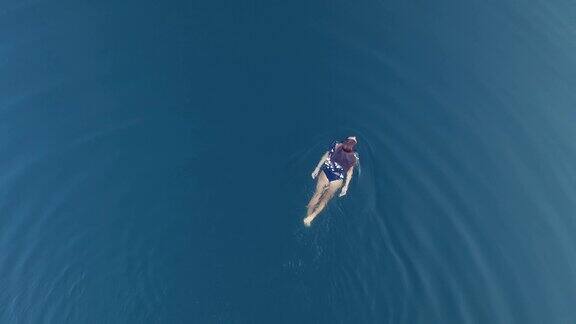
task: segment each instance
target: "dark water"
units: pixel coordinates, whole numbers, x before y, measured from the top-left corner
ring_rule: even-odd
[[[576,143],[576,4],[572,1],[401,1],[138,1],[29,1],[3,0],[0,11],[0,323],[576,323],[576,265]],[[357,135],[362,163],[346,198],[334,200],[309,230],[301,226],[306,203],[315,185],[308,176],[329,142],[347,135]]]

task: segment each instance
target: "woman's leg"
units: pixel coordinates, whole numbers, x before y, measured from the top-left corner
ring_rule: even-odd
[[[315,210],[311,214],[307,216],[304,220],[305,225],[310,226],[310,224],[319,213],[324,209],[328,202],[333,196],[338,189],[342,187],[343,184],[343,180],[336,180],[328,183],[328,188],[321,197]]]
[[[313,212],[321,197],[323,193],[327,190],[329,186],[329,182],[325,174],[321,169],[317,177],[317,182],[315,192],[313,196],[307,206],[307,216],[308,216]]]

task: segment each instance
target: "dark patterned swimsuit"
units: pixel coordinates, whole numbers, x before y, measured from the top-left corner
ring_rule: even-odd
[[[335,141],[331,145],[328,152],[329,153],[328,157],[320,169],[323,171],[330,182],[337,180],[343,180],[345,177],[345,172],[344,167],[335,161],[332,161],[331,159],[336,149],[336,147],[339,143]],[[357,162],[360,159],[356,151],[355,153],[354,153]]]

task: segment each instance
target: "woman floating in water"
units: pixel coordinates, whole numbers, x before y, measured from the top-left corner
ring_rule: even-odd
[[[337,190],[342,187],[339,197],[346,195],[349,184],[352,178],[354,166],[358,163],[358,155],[355,151],[355,146],[357,143],[356,137],[350,136],[342,143],[334,142],[326,153],[321,158],[316,168],[312,173],[312,179],[318,178],[315,192],[308,205],[307,214],[303,221],[306,226],[309,226],[316,216],[321,212]]]

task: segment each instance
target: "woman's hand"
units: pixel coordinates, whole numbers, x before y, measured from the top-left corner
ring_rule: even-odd
[[[348,189],[347,187],[343,187],[341,190],[341,191],[339,195],[339,197],[342,197],[346,195],[347,193],[347,189]]]
[[[320,169],[316,169],[312,172],[311,177],[312,175],[312,179],[314,179],[318,176],[319,170]]]

